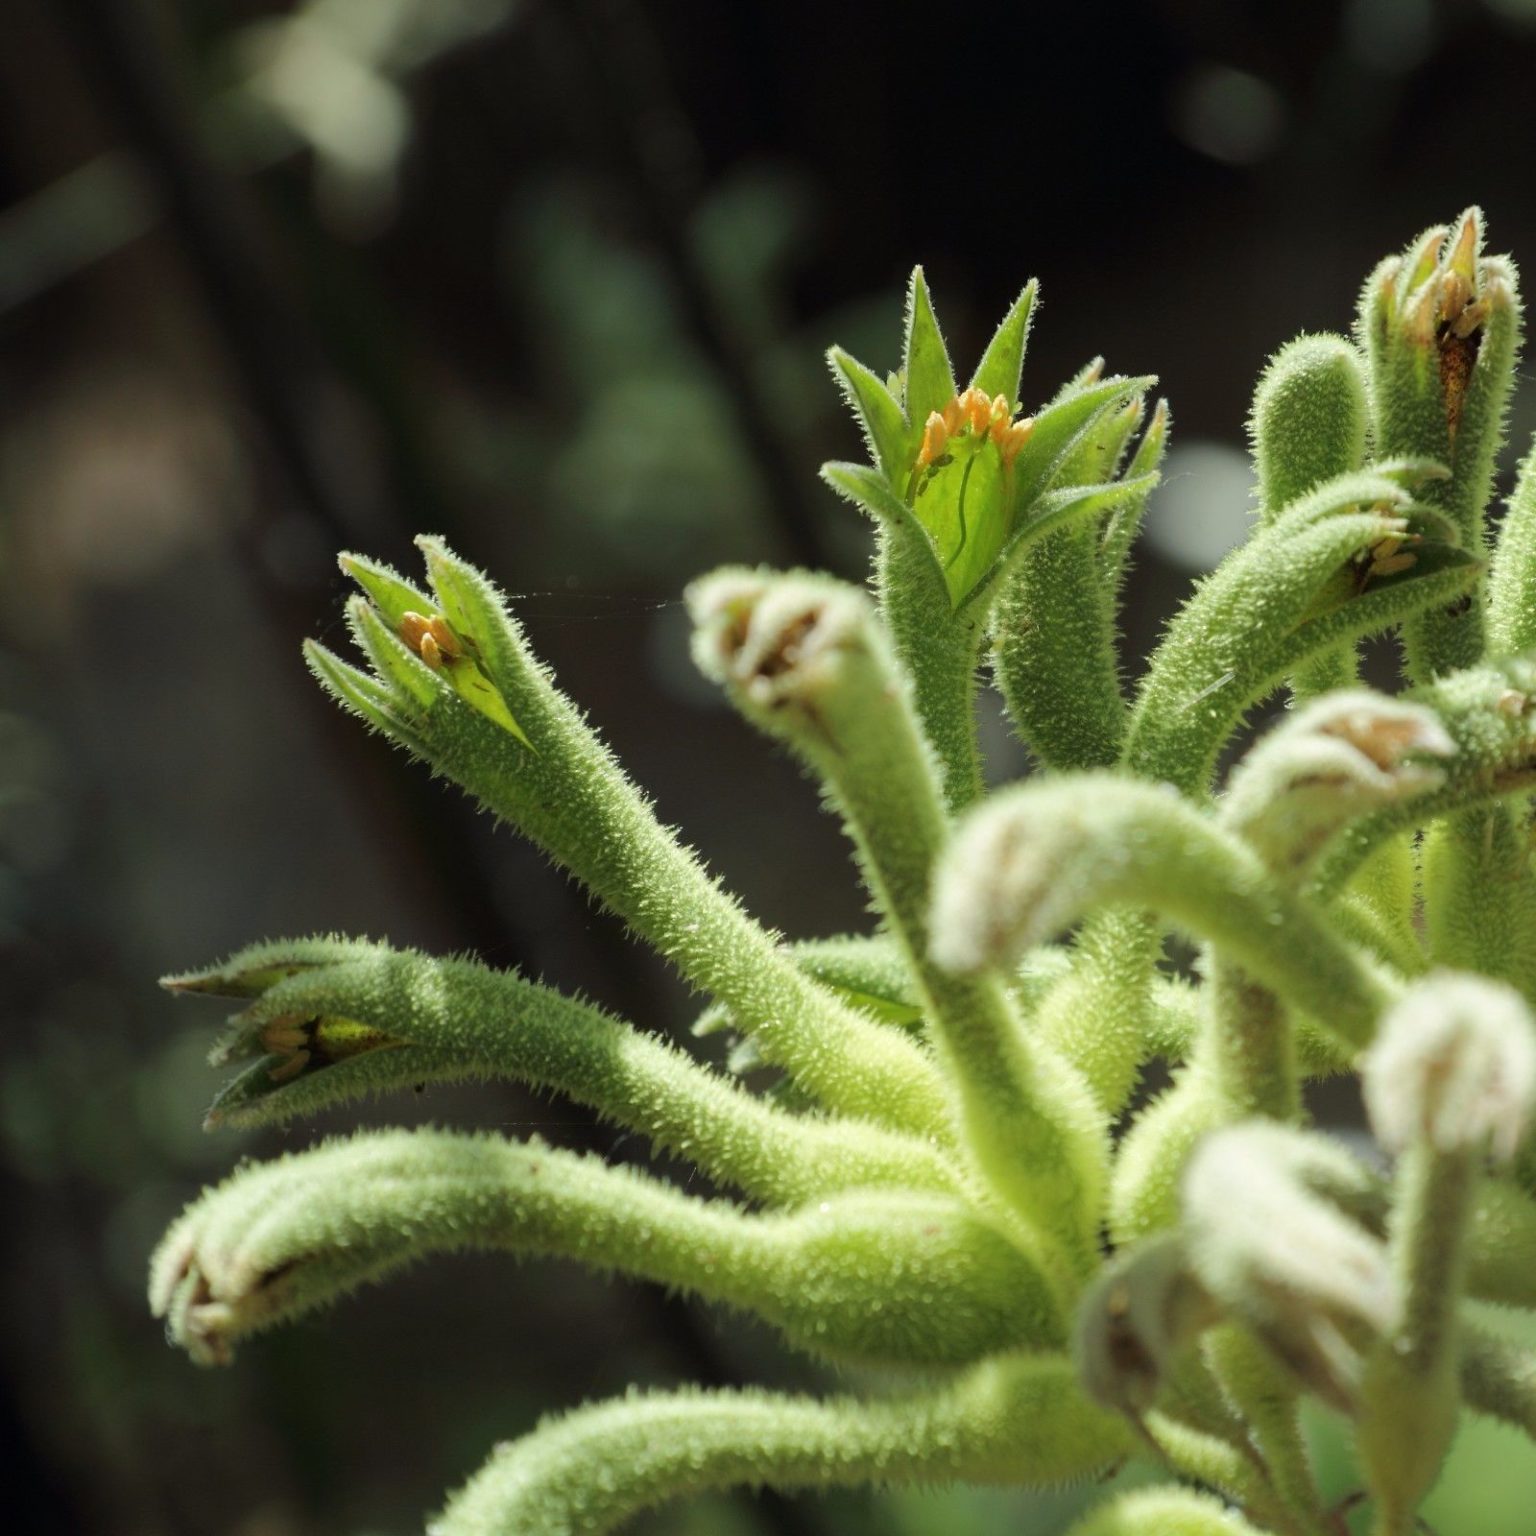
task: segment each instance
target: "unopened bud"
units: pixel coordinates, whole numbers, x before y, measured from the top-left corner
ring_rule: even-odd
[[[1137,1418],[1150,1409],[1178,1356],[1203,1328],[1217,1320],[1212,1300],[1191,1270],[1178,1237],[1161,1233],[1117,1256],[1085,1294],[1079,1310],[1074,1339],[1074,1351],[1085,1392],[1102,1406]]]
[[[1099,898],[1118,889],[1122,875],[1143,873],[1141,861],[1124,847],[1127,837],[1143,842],[1178,814],[1179,798],[1171,788],[1141,784],[1107,772],[1076,775],[1070,780],[1032,783],[995,798],[963,819],[935,871],[931,955],[942,968],[963,974],[1012,965],[1023,953],[1069,927]]]
[[[1445,780],[1437,761],[1454,756],[1457,746],[1437,716],[1427,708],[1362,690],[1328,694],[1290,715],[1259,741],[1235,771],[1221,813],[1224,822],[1243,835],[1278,874],[1298,874],[1312,863],[1331,838],[1349,822],[1380,807],[1433,789]]]
[[[1257,385],[1250,421],[1262,516],[1267,522],[1311,489],[1332,477],[1358,469],[1364,452],[1367,419],[1366,384],[1357,349],[1341,336],[1311,335],[1296,338],[1274,355]]]
[[[846,653],[864,647],[873,617],[867,599],[857,589],[830,579],[800,574],[724,570],[702,579],[689,588],[686,600],[695,623],[694,658],[705,675],[727,686],[753,711],[772,711],[796,702],[804,704],[832,682]]]
[[[1252,1123],[1215,1132],[1198,1146],[1183,1181],[1184,1243],[1197,1276],[1225,1310],[1254,1329],[1306,1383],[1339,1406],[1348,1406],[1358,1380],[1360,1338],[1373,1341],[1393,1321],[1398,1305],[1383,1245],[1309,1189],[1296,1164],[1308,1162],[1306,1134],[1279,1125]]]
[[[1377,1138],[1396,1153],[1421,1143],[1441,1152],[1477,1151],[1486,1145],[1499,1161],[1508,1161],[1525,1136],[1536,1108],[1536,1021],[1521,996],[1508,986],[1481,977],[1444,972],[1417,983],[1388,1014],[1361,1067],[1366,1104]]]
[[[949,429],[943,416],[935,410],[928,415],[917,463],[922,467],[930,466],[944,454],[949,436]]]

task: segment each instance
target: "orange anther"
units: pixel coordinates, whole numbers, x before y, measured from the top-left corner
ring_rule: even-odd
[[[930,465],[943,455],[948,442],[949,432],[943,416],[935,410],[929,413],[925,426],[922,442],[918,456],[918,465],[924,467]]]
[[[409,611],[402,614],[399,625],[399,636],[408,648],[419,655],[423,638],[430,632],[430,619],[418,613]]]
[[[429,620],[428,627],[431,638],[442,658],[446,660],[455,660],[463,654],[462,647],[457,637],[441,615],[435,615]]]
[[[959,399],[970,429],[978,436],[984,435],[990,426],[991,418],[991,402],[982,391],[973,388],[965,391]]]
[[[1018,455],[1033,433],[1034,421],[1033,417],[1026,417],[1006,428],[999,443],[999,447],[1004,468],[1011,468]]]
[[[441,615],[426,616],[409,610],[401,616],[398,632],[403,642],[431,668],[439,671],[445,662],[455,660],[463,654],[463,649],[457,637]]]
[[[1373,559],[1368,573],[1372,577],[1383,577],[1392,575],[1411,568],[1417,563],[1417,555],[1411,552],[1406,551],[1381,558]]]

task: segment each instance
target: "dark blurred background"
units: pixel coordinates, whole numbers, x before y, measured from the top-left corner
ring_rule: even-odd
[[[1536,0],[930,6],[740,0],[6,0],[0,8],[0,994],[0,1173],[7,1247],[0,1354],[7,1529],[126,1536],[403,1534],[490,1450],[549,1410],[640,1383],[753,1380],[819,1389],[831,1376],[690,1305],[553,1264],[449,1261],[249,1347],[231,1372],[199,1372],[165,1346],[143,1303],[146,1253],[185,1199],[229,1167],[355,1120],[255,1137],[201,1134],[215,1006],[170,1002],[152,982],[257,938],[332,929],[478,954],[597,996],[651,1029],[685,1029],[692,1006],[673,981],[533,854],[325,704],[298,660],[303,635],[339,638],[338,545],[411,566],[410,535],[436,529],[514,592],[533,637],[648,791],[765,920],[801,937],[867,923],[836,833],[797,774],[721,708],[690,671],[678,590],[718,561],[820,562],[857,577],[868,533],[814,478],[820,460],[858,451],[821,359],[835,339],[881,370],[896,365],[904,275],[923,260],[961,372],[1027,276],[1044,284],[1023,394],[1032,403],[1099,351],[1120,371],[1157,371],[1174,406],[1176,449],[1152,511],[1126,626],[1133,659],[1198,572],[1243,532],[1248,494],[1242,421],[1263,357],[1300,328],[1347,328],[1358,283],[1377,257],[1474,200],[1486,207],[1493,246],[1536,261]],[[1058,1531],[1074,1499],[941,1494],[699,1502],[641,1528],[738,1536]],[[1536,1455],[1489,1430],[1455,1464],[1434,1515],[1442,1535],[1528,1531]],[[361,1116],[493,1126],[634,1159],[645,1152],[567,1106],[504,1090],[441,1090]],[[993,770],[1019,773],[1023,756],[989,719]],[[1536,390],[1525,391],[1511,435],[1529,441]]]

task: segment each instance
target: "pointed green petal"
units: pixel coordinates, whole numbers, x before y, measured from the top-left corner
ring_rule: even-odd
[[[875,374],[841,348],[834,347],[826,354],[834,376],[857,417],[872,458],[891,485],[900,485],[909,471],[916,449],[915,437],[920,437],[921,422],[916,434],[911,431],[895,398]]]
[[[1020,407],[1019,393],[1025,349],[1038,292],[1038,281],[1032,279],[1023,290],[993,336],[971,380],[971,386],[980,389],[990,397],[1003,394],[1015,411]]]
[[[1130,551],[1137,535],[1151,492],[1161,480],[1161,466],[1168,439],[1170,416],[1166,401],[1159,399],[1125,473],[1125,482],[1145,485],[1145,489],[1119,503],[1105,522],[1100,542],[1099,555],[1101,578],[1107,590],[1117,602],[1125,578]]]
[[[1003,546],[989,570],[960,606],[966,609],[985,606],[1024,550],[1050,534],[1066,527],[1108,512],[1129,501],[1144,500],[1157,483],[1156,473],[1097,485],[1059,487],[1038,496],[1028,510],[1028,515]]]
[[[436,605],[428,594],[408,583],[388,566],[354,553],[345,552],[337,557],[341,570],[363,590],[391,626],[398,626],[404,614],[410,612],[429,614],[436,610]]]
[[[1061,398],[1035,415],[1034,430],[1015,461],[1013,499],[1017,517],[1053,478],[1077,443],[1107,412],[1156,383],[1155,375],[1135,377],[1112,377]]]
[[[931,412],[941,411],[957,392],[952,367],[934,315],[921,266],[912,273],[908,296],[904,358],[906,386],[906,412],[909,423],[919,428]]]
[[[321,644],[312,640],[304,642],[303,653],[312,674],[333,697],[368,723],[419,755],[426,756],[425,745],[419,733],[420,721],[408,712],[398,692],[358,669],[347,664]]]
[[[409,649],[366,597],[357,594],[347,603],[346,614],[349,629],[359,647],[369,659],[381,680],[395,684],[423,705],[429,704],[439,696],[442,688],[442,678]]]
[[[469,566],[452,555],[439,542],[422,537],[416,541],[426,556],[431,583],[447,622],[464,645],[466,655],[445,661],[444,672],[459,697],[530,750],[537,750],[512,713],[497,679],[497,662],[506,659],[508,642],[504,632],[507,620],[495,591]]]

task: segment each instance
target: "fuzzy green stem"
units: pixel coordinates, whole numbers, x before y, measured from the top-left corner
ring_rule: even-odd
[[[982,1365],[939,1389],[882,1400],[784,1398],[749,1392],[693,1392],[650,1395],[579,1409],[496,1454],[428,1528],[432,1536],[502,1536],[517,1530],[548,1536],[603,1536],[636,1512],[687,1494],[742,1485],[787,1489],[836,1487],[865,1483],[932,1483],[956,1480],[1041,1486],[1079,1479],[1113,1464],[1131,1448],[1129,1434],[1117,1419],[1091,1407],[1078,1391],[1067,1361],[1004,1359]]]
[[[945,803],[956,811],[978,800],[982,794],[981,760],[977,742],[975,707],[978,665],[983,633],[980,615],[969,608],[956,612],[930,544],[917,526],[888,523],[880,525],[874,577],[882,615],[889,626],[898,658],[912,680],[914,705],[940,765]]]
[[[1466,1270],[1466,1237],[1478,1169],[1473,1155],[1465,1150],[1447,1152],[1419,1143],[1402,1155],[1395,1187],[1389,1246],[1401,1309],[1397,1322],[1368,1359],[1361,1391],[1359,1449],[1372,1487],[1376,1536],[1412,1536],[1416,1508],[1433,1485],[1454,1434],[1459,1403],[1457,1309]]]
[[[1206,1338],[1205,1353],[1229,1400],[1244,1422],[1278,1498],[1307,1531],[1319,1536],[1326,1530],[1326,1520],[1300,1426],[1299,1395],[1291,1378],[1267,1347],[1246,1330],[1230,1325],[1213,1330]]]
[[[845,1360],[922,1367],[962,1365],[1003,1348],[1061,1347],[1065,1330],[1045,1279],[996,1228],[953,1199],[910,1192],[864,1191],[830,1198],[800,1212],[749,1215],[727,1202],[699,1200],[641,1174],[547,1146],[425,1131],[362,1135],[241,1171],[197,1201],[168,1234],[154,1267],[153,1300],[197,1358],[223,1360],[238,1340],[313,1309],[430,1254],[469,1250],[568,1256],[600,1269],[613,1269],[758,1314],[812,1353]]]
[[[323,683],[433,764],[572,870],[597,896],[693,982],[729,1005],[768,1059],[789,1069],[803,1086],[830,1106],[896,1128],[945,1137],[951,1125],[947,1097],[933,1065],[915,1045],[848,1008],[806,976],[659,821],[573,705],[553,687],[491,583],[435,541],[422,540],[438,602],[530,745],[441,685],[429,703],[384,700],[358,686],[359,675],[313,644],[307,653]],[[412,594],[391,574],[351,557],[346,564],[387,617]]]
[[[265,1124],[355,1097],[423,1082],[502,1077],[565,1093],[720,1180],[771,1204],[796,1205],[838,1189],[871,1186],[947,1189],[955,1184],[945,1162],[927,1143],[855,1121],[791,1115],[694,1062],[674,1047],[584,1002],[478,963],[382,949],[346,962],[309,969],[271,986],[237,1022],[223,1059],[254,1052],[262,1058],[219,1096],[209,1123]],[[371,1049],[330,1056],[322,1049],[327,1018],[366,1024],[381,1037]],[[263,1047],[281,1019],[308,1026],[297,1073]]]
[[[1536,440],[1523,461],[1500,529],[1488,580],[1488,615],[1489,648],[1492,655],[1516,655],[1536,649],[1536,606],[1530,599],[1536,588]]]
[[[1236,965],[1215,956],[1207,984],[1206,1027],[1202,1037],[1200,1058],[1235,1121],[1259,1116],[1294,1122],[1300,1115],[1299,1079],[1288,1011],[1272,989],[1256,981]]]
[[[1145,1428],[1153,1448],[1174,1472],[1187,1479],[1218,1490],[1237,1505],[1264,1530],[1279,1536],[1313,1536],[1286,1510],[1252,1451],[1194,1428],[1160,1411],[1146,1415]]]
[[[1536,1441],[1536,1349],[1478,1327],[1463,1326],[1459,1374],[1460,1386],[1467,1405],[1475,1411],[1498,1420],[1524,1432],[1532,1441]]]
[[[1100,580],[1097,526],[1065,528],[1041,540],[1025,553],[1003,587],[993,615],[996,677],[1018,734],[1044,766],[1059,769],[1106,768],[1118,761],[1128,713],[1121,693],[1115,644],[1113,602]]]
[[[988,1182],[1028,1229],[1060,1245],[1071,1273],[1081,1280],[1095,1265],[1105,1152],[1103,1129],[1096,1107],[1076,1074],[1025,1036],[998,977],[953,975],[936,964],[930,952],[931,874],[948,832],[930,752],[920,733],[906,686],[860,593],[825,579],[722,571],[691,588],[690,603],[698,626],[696,654],[705,671],[725,683],[735,704],[760,726],[783,739],[817,771],[844,817],[868,885],[907,959],[938,1046],[958,1089],[964,1136]]]
[[[1536,879],[1531,872],[1529,835],[1512,805],[1494,804],[1470,808],[1431,826],[1425,835],[1422,852],[1424,929],[1429,955],[1437,965],[1483,974],[1521,985],[1531,977],[1536,943]]]

